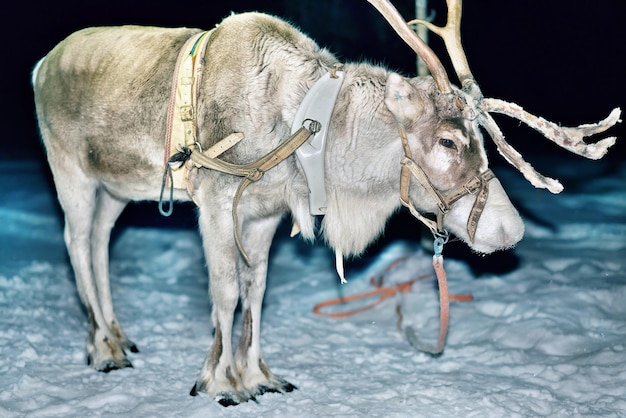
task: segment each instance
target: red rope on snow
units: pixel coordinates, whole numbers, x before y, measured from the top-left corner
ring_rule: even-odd
[[[383,274],[377,279],[373,277],[369,280],[376,289],[368,292],[335,298],[316,304],[313,309],[314,314],[334,318],[345,318],[371,309],[399,293],[409,293],[414,282],[422,280],[432,276],[428,274],[401,283],[394,286],[382,286]],[[421,342],[416,336],[412,328],[407,326],[404,330],[409,343],[419,350],[433,354],[442,353],[447,333],[449,322],[449,301],[470,302],[474,297],[470,294],[461,294],[449,295],[448,289],[447,278],[443,263],[443,257],[439,255],[433,255],[433,266],[439,285],[440,307],[440,329],[436,347],[432,347]],[[379,295],[378,300],[363,307],[345,311],[335,312],[323,312],[322,309],[329,306],[345,304],[358,300],[370,298]],[[400,304],[398,304],[396,310],[398,317],[398,328],[402,330],[401,324],[403,318]],[[392,262],[384,271],[388,272],[406,258],[402,257]]]

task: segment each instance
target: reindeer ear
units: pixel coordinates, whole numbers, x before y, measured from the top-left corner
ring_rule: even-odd
[[[403,77],[395,73],[390,73],[387,79],[385,97],[385,103],[398,122],[406,126],[416,121],[421,116],[424,111],[424,102],[422,92],[412,85]]]

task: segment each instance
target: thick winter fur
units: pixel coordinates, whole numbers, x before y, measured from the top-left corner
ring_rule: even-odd
[[[40,129],[66,222],[65,237],[79,292],[92,323],[87,345],[90,364],[97,370],[104,371],[131,366],[124,351],[137,349],[123,331],[113,309],[109,287],[108,246],[111,228],[129,200],[157,200],[162,176],[166,114],[176,57],[186,39],[200,30],[130,27],[88,28],[66,38],[39,63],[32,77]],[[326,183],[330,206],[321,226],[327,244],[347,255],[358,254],[383,231],[387,219],[399,208],[400,161],[403,155],[397,124],[405,128],[415,158],[442,192],[462,186],[468,178],[487,169],[487,160],[477,124],[438,106],[435,88],[431,78],[406,79],[385,69],[367,64],[346,64],[344,83],[333,114],[328,141]],[[238,208],[242,238],[251,260],[249,267],[243,261],[234,242],[231,208],[239,178],[201,168],[194,173],[194,190],[199,203],[199,224],[209,270],[215,337],[191,394],[203,391],[226,405],[240,403],[268,391],[288,392],[295,387],[272,373],[263,360],[260,344],[260,319],[270,245],[280,219],[288,213],[300,224],[304,238],[314,239],[314,219],[308,212],[308,187],[293,155],[247,189]],[[331,54],[284,21],[257,12],[230,16],[221,23],[209,41],[198,107],[198,139],[204,149],[232,132],[243,132],[246,138],[223,156],[225,160],[240,163],[252,162],[288,137],[295,112],[308,89],[337,62]],[[523,235],[523,223],[496,179],[489,186],[490,194],[472,248],[482,253],[513,246]],[[463,197],[446,217],[446,227],[467,242],[465,225],[474,197]],[[236,350],[231,346],[233,317],[239,299],[242,303],[244,330]],[[410,194],[419,210],[434,212],[435,204],[416,181]],[[185,191],[176,191],[177,200],[189,199]]]

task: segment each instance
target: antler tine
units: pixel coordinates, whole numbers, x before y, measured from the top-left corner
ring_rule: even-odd
[[[430,71],[437,86],[438,91],[442,93],[451,93],[452,89],[450,83],[447,73],[441,62],[429,46],[425,44],[421,38],[411,29],[394,6],[387,0],[368,0],[383,16],[403,40],[420,56],[427,66]]]
[[[451,61],[463,89],[478,102],[482,99],[482,95],[471,71],[461,41],[460,29],[462,10],[462,0],[447,0],[447,20],[445,26],[439,26],[435,25],[430,22],[419,19],[410,20],[407,25],[419,24],[424,26],[442,38]]]
[[[485,112],[480,112],[478,122],[487,132],[493,140],[497,147],[498,151],[503,157],[507,161],[523,174],[523,175],[534,187],[547,189],[551,192],[557,194],[563,190],[563,186],[558,180],[544,176],[539,173],[527,162],[523,158],[520,153],[515,150],[505,139],[500,129],[489,113]]]
[[[609,137],[592,144],[585,143],[584,138],[603,132],[620,122],[621,108],[614,108],[609,116],[598,123],[581,125],[577,127],[561,127],[554,123],[532,114],[526,111],[519,105],[501,100],[489,98],[485,98],[482,102],[482,110],[486,112],[499,113],[516,119],[526,124],[539,132],[548,139],[575,154],[594,160],[602,158],[616,141],[617,137]]]
[[[535,116],[525,111],[519,106],[515,104],[496,99],[485,98],[482,102],[482,112],[480,112],[478,122],[484,128],[494,141],[500,154],[524,176],[534,187],[547,189],[551,192],[557,194],[563,190],[561,183],[554,179],[541,175],[505,140],[504,136],[489,112],[505,114],[525,123],[558,145],[578,155],[591,159],[599,159],[603,157],[611,146],[615,144],[617,137],[609,137],[592,144],[585,144],[584,138],[595,134],[602,133],[620,121],[621,110],[617,108],[613,109],[609,116],[598,123],[581,125],[577,127],[561,127],[540,117]]]

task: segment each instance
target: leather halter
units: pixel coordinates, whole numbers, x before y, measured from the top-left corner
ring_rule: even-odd
[[[443,217],[457,200],[468,194],[477,196],[467,221],[467,230],[470,241],[474,241],[477,226],[488,197],[488,182],[495,178],[495,174],[489,169],[478,175],[473,176],[460,187],[445,195],[436,189],[426,174],[413,158],[404,129],[399,124],[399,131],[404,153],[401,163],[400,198],[402,204],[407,207],[412,215],[426,225],[435,237],[447,238],[449,234],[443,227]],[[415,177],[435,201],[438,208],[435,222],[420,213],[413,204],[409,196],[411,174]]]

